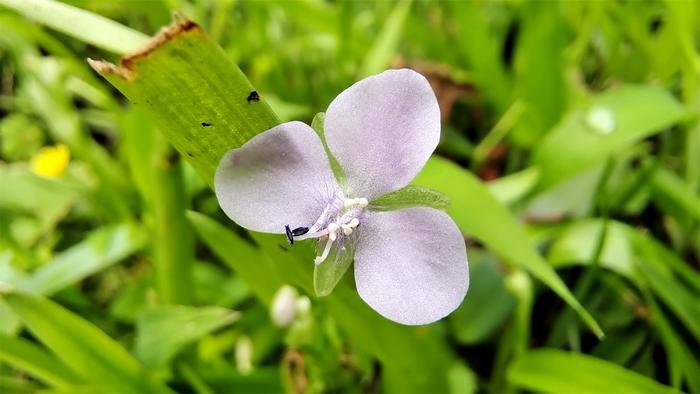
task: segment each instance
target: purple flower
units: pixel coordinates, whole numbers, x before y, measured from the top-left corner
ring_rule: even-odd
[[[325,114],[324,135],[326,146],[341,168],[344,176],[337,180],[322,141],[310,126],[300,122],[284,123],[256,136],[241,147],[230,151],[223,158],[216,172],[215,187],[219,203],[229,217],[243,227],[259,232],[287,234],[291,242],[314,238],[319,244],[315,264],[339,264],[340,260],[354,257],[354,271],[357,290],[364,301],[383,316],[400,323],[414,325],[431,323],[449,314],[461,303],[468,289],[469,277],[466,249],[462,234],[448,215],[440,210],[426,207],[403,208],[391,211],[373,211],[371,202],[379,197],[407,186],[422,168],[438,144],[440,133],[440,110],[435,96],[426,78],[411,70],[388,70],[357,82],[333,100]]]

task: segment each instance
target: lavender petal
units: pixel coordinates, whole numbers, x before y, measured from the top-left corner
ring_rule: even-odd
[[[433,209],[420,207],[386,212],[370,212],[362,223],[363,233],[358,242],[355,258],[355,280],[360,297],[371,307],[385,317],[399,323],[410,325],[427,324],[443,318],[459,306],[466,294],[469,284],[469,274],[465,243],[461,233],[447,213]]]
[[[409,69],[387,71],[361,80],[344,91],[333,100],[326,113],[324,129],[325,138],[329,149],[345,172],[347,183],[346,191],[349,196],[372,199],[406,186],[420,171],[439,142],[440,132],[440,112],[436,97],[427,80],[421,75]]]
[[[215,192],[220,205],[229,218],[244,227],[255,231],[284,234],[286,224],[293,228],[312,226],[339,188],[331,170],[328,158],[319,138],[311,127],[301,122],[287,122],[258,135],[239,148],[231,150],[222,158],[215,175]]]

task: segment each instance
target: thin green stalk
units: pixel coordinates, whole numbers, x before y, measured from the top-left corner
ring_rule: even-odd
[[[194,236],[189,224],[185,217],[185,211],[187,207],[186,195],[184,189],[181,164],[179,158],[172,150],[168,149],[168,154],[159,157],[153,168],[152,208],[155,215],[154,260],[156,287],[161,302],[171,304],[190,304],[193,300],[192,288],[193,290],[192,275],[194,252]]]
[[[490,390],[494,392],[509,392],[513,390],[506,378],[506,373],[512,361],[516,360],[525,354],[529,347],[530,329],[534,295],[530,276],[522,270],[518,270],[509,274],[506,280],[506,285],[508,289],[515,297],[517,301],[515,311],[504,335],[502,336],[503,340],[499,344],[493,370]]]
[[[513,127],[522,114],[526,106],[520,101],[515,101],[506,111],[483,139],[479,143],[474,149],[473,158],[472,169],[478,169],[487,158],[492,149],[502,140]]]
[[[206,382],[199,376],[197,374],[191,366],[183,362],[178,365],[178,368],[184,380],[187,381],[197,394],[213,394],[215,393],[211,388],[207,386]]]

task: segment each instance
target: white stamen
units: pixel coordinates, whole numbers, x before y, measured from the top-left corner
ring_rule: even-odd
[[[343,207],[341,211],[325,211],[317,221],[308,233],[294,238],[298,241],[309,239],[319,239],[319,241],[326,241],[322,254],[313,259],[316,265],[320,264],[327,259],[333,244],[340,237],[351,235],[355,229],[359,226],[360,221],[357,217],[369,203],[367,198],[349,198],[343,200]],[[340,248],[345,251],[345,246]],[[325,228],[321,227],[325,225]]]
[[[315,258],[314,263],[317,265],[321,264],[328,256],[331,247],[334,241],[334,239],[330,239],[332,238],[330,236],[321,255]]]

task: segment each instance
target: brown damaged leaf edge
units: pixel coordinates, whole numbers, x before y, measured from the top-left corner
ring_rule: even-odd
[[[124,55],[120,60],[119,66],[103,60],[86,59],[90,66],[96,71],[101,74],[109,74],[117,76],[131,82],[136,76],[136,69],[139,62],[167,43],[181,35],[191,32],[196,32],[200,34],[204,34],[203,30],[194,22],[182,16],[176,15],[174,21],[169,25],[161,29],[149,42],[146,46],[132,53]]]

